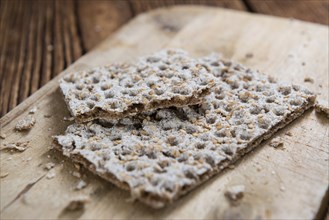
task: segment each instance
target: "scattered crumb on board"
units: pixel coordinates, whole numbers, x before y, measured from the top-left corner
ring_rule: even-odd
[[[253,57],[253,53],[248,53],[244,56],[247,58],[252,58]]]
[[[6,150],[17,151],[22,152],[26,150],[29,146],[29,141],[25,142],[19,142],[4,144],[4,148],[3,146],[0,150]]]
[[[64,210],[70,211],[74,211],[83,209],[85,208],[85,204],[89,202],[90,202],[90,198],[86,196],[80,196],[80,197],[72,199],[69,203],[65,208]]]
[[[75,190],[80,190],[86,187],[87,185],[87,183],[85,181],[81,180],[80,180],[77,184],[75,188]]]
[[[55,164],[51,162],[50,162],[45,165],[45,169],[50,170],[55,166]]]
[[[29,114],[33,114],[37,112],[36,111],[39,109],[35,106],[29,110]]]
[[[315,111],[319,113],[323,113],[324,114],[329,118],[329,106],[327,101],[327,103],[323,100],[318,100],[315,105]]]
[[[72,173],[72,174],[74,177],[81,178],[81,174],[79,172],[75,171],[73,172]]]
[[[6,137],[6,135],[1,133],[0,136],[1,139],[5,139]]]
[[[74,165],[77,170],[80,170],[81,166],[79,164],[75,163]]]
[[[304,82],[314,83],[314,79],[310,77],[305,77],[304,80]]]
[[[227,198],[231,201],[237,201],[243,198],[245,190],[245,186],[243,185],[235,185],[230,187],[226,190],[225,194],[226,198]]]
[[[74,121],[74,117],[66,117],[66,116],[62,119],[65,121]]]
[[[288,131],[284,134],[288,136],[293,136],[293,134],[289,131]]]
[[[16,130],[18,131],[22,131],[31,129],[34,125],[36,121],[34,117],[31,115],[29,115],[27,116],[22,119],[18,121],[15,127]]]
[[[56,173],[54,169],[51,169],[51,171],[50,169],[46,175],[46,178],[49,179],[51,179],[55,177],[56,175]]]
[[[0,178],[4,178],[8,176],[10,174],[8,172],[0,174]]]
[[[284,143],[283,142],[281,139],[282,138],[276,137],[278,138],[273,138],[269,144],[270,146],[276,149],[283,148]]]

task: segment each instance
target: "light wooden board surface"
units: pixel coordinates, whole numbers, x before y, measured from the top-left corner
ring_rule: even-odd
[[[57,77],[16,108],[1,119],[1,133],[7,135],[6,139],[1,139],[1,146],[6,143],[30,141],[28,149],[21,153],[1,152],[1,175],[8,173],[7,177],[1,178],[0,199],[1,218],[55,219],[60,218],[102,219],[109,218],[131,219],[142,218],[192,219],[213,218],[241,218],[258,219],[262,218],[285,219],[313,219],[329,200],[326,196],[329,181],[328,140],[329,130],[328,119],[310,111],[276,134],[284,140],[284,150],[270,148],[266,142],[239,162],[235,167],[213,178],[170,206],[159,210],[153,210],[138,202],[128,202],[129,193],[119,189],[82,169],[82,178],[88,183],[87,187],[79,191],[73,189],[79,180],[71,174],[77,169],[59,153],[50,149],[52,145],[52,135],[63,133],[70,122],[63,121],[63,117],[69,115],[59,90]],[[184,6],[158,10],[140,15],[102,43],[95,49],[70,66],[66,72],[119,61],[130,61],[141,55],[149,54],[162,48],[183,48],[195,56],[205,55],[212,52],[222,53],[223,57],[237,61],[283,80],[305,85],[319,94],[318,98],[328,100],[328,47],[328,27],[297,21],[206,7]],[[18,120],[27,115],[29,109],[35,106],[39,107],[35,115],[37,122],[31,131],[22,133],[13,131]],[[224,195],[226,188],[237,184],[243,184],[246,188],[245,196],[238,206],[230,206]],[[89,196],[90,200],[82,211],[70,212],[64,210],[71,200],[80,196]],[[47,171],[43,168],[47,162],[54,162],[56,175],[53,179],[46,179]],[[312,84],[303,82],[307,75],[316,81]],[[294,136],[284,135],[289,130]],[[252,57],[245,55],[252,52]]]

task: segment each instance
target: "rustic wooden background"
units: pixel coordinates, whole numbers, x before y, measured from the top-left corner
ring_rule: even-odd
[[[329,0],[323,0],[0,0],[0,7],[0,90],[0,117],[5,114],[25,99],[85,53],[89,51],[96,45],[114,31],[138,14],[155,8],[179,4],[199,4],[272,15],[298,19],[328,25],[329,9]]]

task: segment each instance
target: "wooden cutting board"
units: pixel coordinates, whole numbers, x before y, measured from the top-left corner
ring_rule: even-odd
[[[213,178],[167,208],[154,210],[138,202],[129,202],[129,193],[117,188],[87,171],[80,169],[82,179],[89,185],[80,191],[73,190],[79,180],[73,172],[77,171],[76,167],[59,153],[51,149],[52,143],[52,135],[63,133],[70,122],[64,121],[63,117],[69,115],[58,87],[58,80],[63,73],[1,119],[1,133],[7,136],[1,143],[1,148],[6,143],[29,141],[29,149],[20,153],[1,151],[1,175],[9,174],[1,179],[1,218],[26,218],[33,219],[80,218],[84,219],[115,218],[127,219],[144,218],[191,219],[214,218],[237,218],[260,219],[264,218],[287,219],[312,219],[321,215],[328,201],[329,168],[328,163],[329,127],[327,118],[309,111],[274,136],[281,137],[284,143],[284,149],[276,149],[269,147],[267,142],[241,160],[236,166]],[[328,37],[328,27],[304,22],[207,7],[181,6],[152,11],[137,17],[71,66],[65,72],[78,70],[119,61],[130,61],[163,48],[183,48],[196,57],[214,52],[222,53],[223,57],[237,61],[283,80],[305,85],[319,94],[319,98],[328,100]],[[14,127],[18,120],[27,115],[29,110],[36,105],[38,109],[35,115],[37,122],[30,132],[15,132]],[[246,187],[245,195],[238,206],[230,205],[224,195],[226,188],[240,183]],[[80,196],[89,196],[89,201],[83,210],[71,211],[65,209],[71,201]],[[50,162],[57,164],[53,170],[56,174],[53,178],[47,179],[45,165]],[[315,83],[304,83],[304,77],[312,77]],[[288,131],[292,132],[292,137],[284,134]]]

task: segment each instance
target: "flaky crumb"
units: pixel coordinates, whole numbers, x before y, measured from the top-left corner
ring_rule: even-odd
[[[19,131],[23,131],[31,129],[34,125],[36,121],[34,117],[31,115],[29,115],[27,116],[22,119],[18,121],[15,127],[16,130]]]
[[[253,57],[253,53],[248,53],[244,56],[247,58],[252,58]]]
[[[65,121],[74,121],[74,117],[68,117],[66,116],[62,119]]]
[[[278,138],[273,138],[270,143],[269,145],[274,148],[276,149],[283,148],[284,143],[283,142],[280,138],[276,137]]]
[[[293,134],[289,131],[288,131],[284,134],[288,136],[293,136]]]
[[[80,164],[75,163],[74,166],[77,170],[80,170],[81,167]]]
[[[80,180],[77,184],[75,188],[75,190],[80,190],[86,187],[87,185],[87,183],[85,181],[81,180]]]
[[[244,195],[245,190],[245,186],[243,185],[235,185],[230,187],[226,190],[225,195],[228,199],[232,201],[236,201],[242,199]]]
[[[29,146],[29,141],[25,142],[18,142],[6,144],[3,145],[5,146],[0,149],[2,150],[12,150],[22,152],[26,150]]]
[[[75,171],[71,174],[75,177],[80,178],[81,178],[81,174],[79,172]]]
[[[70,211],[74,211],[84,209],[86,203],[90,202],[90,198],[87,196],[80,196],[80,197],[72,199],[66,207],[65,210]]]
[[[29,114],[33,114],[37,112],[36,111],[39,109],[35,106],[34,107],[30,109]]]
[[[48,179],[51,179],[55,177],[56,175],[56,173],[54,169],[53,169],[49,170],[50,171],[46,174],[46,178]]]
[[[50,170],[55,166],[55,164],[51,162],[50,162],[45,165],[45,169]]]
[[[9,174],[7,171],[6,173],[2,173],[0,176],[0,178],[4,178],[8,176]]]
[[[305,77],[304,80],[304,82],[314,83],[314,79],[310,77]]]

